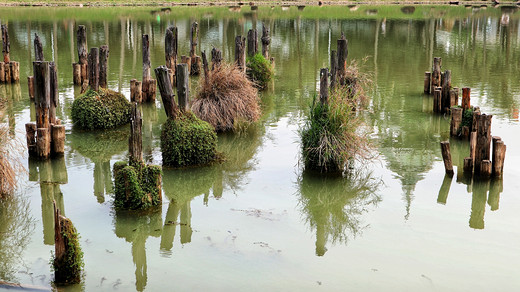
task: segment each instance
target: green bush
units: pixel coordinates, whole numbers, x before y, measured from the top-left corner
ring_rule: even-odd
[[[90,130],[95,129],[104,129],[113,128],[127,123],[130,121],[131,103],[121,94],[111,90],[100,88],[98,92],[89,89],[86,93],[74,100],[72,107],[71,117],[75,125],[81,128]]]
[[[268,84],[272,79],[274,74],[274,70],[272,65],[269,60],[266,59],[261,53],[257,53],[252,57],[247,57],[247,67],[246,72],[249,78],[259,89],[263,89],[267,88]]]
[[[161,137],[161,146],[163,165],[175,167],[180,167],[194,165],[201,165],[209,163],[215,160],[217,155],[216,151],[217,137],[214,128],[208,123],[199,119],[191,112],[181,112],[174,118],[169,118],[163,126]]]
[[[145,209],[160,204],[162,200],[161,189],[161,180],[162,172],[159,166],[139,164],[133,165],[132,166],[123,161],[119,161],[114,164],[113,171],[115,182],[115,198],[114,203],[117,208],[128,209]]]

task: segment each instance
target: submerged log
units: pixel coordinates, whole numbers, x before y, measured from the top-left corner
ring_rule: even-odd
[[[245,51],[246,47],[245,38],[241,36],[237,36],[235,39],[235,63],[236,65],[241,71],[245,73],[246,69],[246,53]]]
[[[170,69],[165,66],[159,66],[154,70],[162,100],[165,111],[168,118],[174,117],[175,110],[176,106],[174,99],[175,95],[169,78],[170,74]]]
[[[188,64],[182,63],[177,65],[177,71],[176,69],[177,74],[176,76],[177,82],[176,82],[178,98],[178,103],[180,110],[185,111],[188,109],[189,95],[189,81]]]
[[[453,175],[454,174],[452,162],[450,149],[450,145],[449,141],[443,141],[439,144],[441,145],[441,150],[445,168],[446,174],[451,175]]]

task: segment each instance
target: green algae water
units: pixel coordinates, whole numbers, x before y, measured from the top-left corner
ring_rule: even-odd
[[[13,198],[0,203],[0,280],[52,289],[53,272],[49,263],[54,247],[53,200],[78,230],[85,263],[85,274],[81,284],[65,287],[66,291],[347,291],[518,291],[520,263],[520,170],[519,106],[520,102],[520,14],[515,8],[400,6],[357,7],[264,7],[174,8],[0,8],[0,21],[9,25],[12,60],[20,62],[20,84],[0,85],[0,95],[8,98],[5,114],[11,137],[25,143],[25,123],[35,120],[34,107],[29,99],[26,78],[32,71],[34,33],[42,39],[45,59],[57,61],[59,85],[57,116],[66,126],[65,157],[44,162],[21,158],[28,172],[20,174],[20,190]],[[138,213],[113,209],[114,188],[111,168],[116,161],[127,158],[129,125],[105,131],[84,131],[71,125],[71,105],[80,88],[73,85],[71,64],[77,60],[75,33],[78,24],[86,25],[88,47],[109,46],[108,87],[129,97],[130,79],[141,79],[141,34],[150,34],[152,69],[164,63],[164,33],[169,24],[179,27],[179,55],[189,54],[189,31],[192,21],[198,21],[200,30],[199,48],[208,52],[214,47],[221,49],[225,60],[234,60],[234,37],[265,24],[271,28],[271,55],[276,59],[275,80],[261,96],[263,114],[260,123],[238,134],[219,134],[218,149],[226,158],[225,162],[207,167],[163,170],[163,205]],[[300,159],[299,131],[319,83],[319,69],[329,65],[330,52],[343,31],[349,42],[348,62],[356,61],[363,71],[371,74],[370,104],[363,118],[370,131],[376,157],[373,163],[357,167],[344,178],[325,177],[303,171]],[[442,70],[452,70],[452,86],[472,88],[471,103],[493,117],[491,135],[501,136],[507,147],[503,180],[473,181],[462,174],[462,162],[469,152],[469,143],[451,139],[455,174],[453,178],[445,177],[439,142],[449,138],[449,117],[432,114],[433,98],[423,94],[423,78],[435,57],[442,57]],[[150,163],[161,164],[160,129],[166,118],[159,95],[155,104],[143,104],[143,158]],[[191,91],[196,92],[198,78],[191,78]]]

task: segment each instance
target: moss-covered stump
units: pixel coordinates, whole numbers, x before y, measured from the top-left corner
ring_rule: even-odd
[[[129,101],[120,93],[107,89],[100,88],[98,92],[90,89],[84,94],[74,100],[72,107],[71,117],[74,124],[80,128],[92,130],[93,129],[104,129],[113,128],[130,122],[131,105]]]
[[[59,214],[59,210],[57,210],[55,205],[55,253],[53,261],[53,265],[55,274],[55,283],[60,284],[75,284],[80,283],[84,265],[83,258],[83,253],[79,244],[79,236],[70,219],[67,218]]]
[[[248,57],[247,62],[247,67],[246,72],[249,79],[254,83],[256,87],[263,90],[263,89],[267,88],[268,84],[272,79],[274,74],[274,70],[272,65],[269,60],[267,60],[262,54],[258,53],[252,57]]]
[[[145,209],[160,204],[162,200],[161,188],[162,174],[161,168],[159,166],[142,164],[128,165],[127,162],[119,161],[114,164],[113,171],[115,182],[115,199],[114,203],[117,208],[128,209]]]
[[[216,144],[217,146],[217,137],[214,128],[208,123],[199,119],[191,112],[180,112],[175,118],[169,118],[163,126],[161,137],[161,146],[163,165],[174,167],[181,167],[195,165],[203,165],[214,161],[217,157]]]

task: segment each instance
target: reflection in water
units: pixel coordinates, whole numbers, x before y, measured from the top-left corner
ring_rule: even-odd
[[[34,219],[31,215],[28,201],[23,197],[17,194],[0,201],[0,279],[6,281],[13,282],[17,281],[16,275],[23,261],[23,254],[27,246],[30,242],[30,238],[34,230]]]
[[[315,173],[304,172],[298,180],[299,194],[299,203],[302,214],[311,228],[316,230],[316,256],[323,256],[327,250],[326,246],[330,235],[332,244],[339,243],[347,243],[350,238],[354,238],[361,233],[368,226],[363,224],[361,216],[371,207],[376,207],[382,198],[377,194],[382,183],[382,181],[373,177],[371,173],[364,170],[354,170],[345,177],[327,177],[319,176]]]
[[[68,184],[68,176],[64,157],[58,157],[50,160],[41,161],[36,159],[29,158],[29,181],[38,181],[40,185],[41,198],[42,202],[42,219],[44,240],[44,244],[49,245],[54,245],[54,215],[53,202],[56,201],[57,206],[60,210],[61,214],[65,216],[65,211],[63,198],[63,194],[60,189],[60,184]]]
[[[146,249],[145,247],[148,236],[158,237],[161,233],[162,222],[161,213],[162,213],[161,206],[157,206],[145,211],[135,211],[117,210],[115,213],[114,223],[115,227],[115,233],[118,238],[123,238],[128,242],[132,243],[132,255],[135,266],[136,290],[139,291],[143,291],[147,284],[147,270]]]

